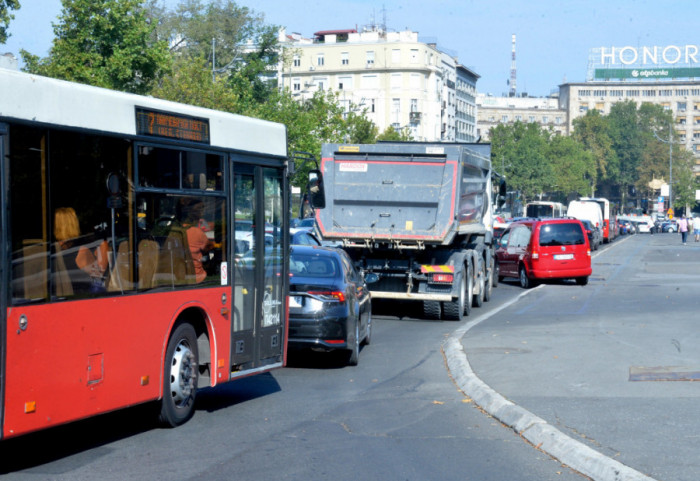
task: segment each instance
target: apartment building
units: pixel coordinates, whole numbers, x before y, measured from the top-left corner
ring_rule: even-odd
[[[408,129],[415,140],[426,141],[475,141],[476,127],[474,96],[478,75],[459,65],[456,59],[438,50],[437,45],[420,41],[415,31],[388,32],[375,26],[361,31],[354,29],[318,31],[311,40],[296,34],[281,34],[280,41],[291,59],[279,72],[280,84],[301,100],[309,98],[318,90],[332,89],[337,92],[346,112],[363,110],[381,132],[390,126],[397,130]]]
[[[478,112],[477,135],[481,137],[482,141],[488,141],[490,137],[490,129],[500,124],[510,125],[516,122],[535,123],[558,134],[568,135],[570,131],[568,127],[568,113],[565,109],[561,108],[557,97],[497,97],[486,94],[478,94],[476,101]]]

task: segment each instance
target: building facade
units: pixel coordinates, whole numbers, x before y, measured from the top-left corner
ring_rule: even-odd
[[[488,141],[490,137],[490,129],[500,124],[509,125],[519,122],[528,123],[535,123],[558,134],[569,135],[567,112],[566,109],[561,108],[559,100],[555,97],[544,97],[540,98],[530,97],[496,97],[484,94],[478,94],[476,101],[478,110],[477,135],[481,137],[481,141]]]
[[[457,60],[439,51],[435,44],[420,42],[417,33],[412,31],[388,32],[376,27],[359,32],[353,29],[316,32],[313,39],[306,39],[297,34],[287,35],[281,32],[280,41],[291,59],[278,73],[280,84],[300,100],[311,98],[318,90],[331,89],[338,93],[345,112],[355,111],[362,112],[382,131],[391,126],[396,130],[408,129],[415,141],[455,141],[459,129],[461,137],[473,142],[477,138],[467,133],[476,131],[474,93],[478,76],[467,69],[460,73],[460,82],[457,77]],[[470,113],[474,122],[468,126]],[[464,91],[457,94],[457,85]]]
[[[594,109],[605,115],[609,114],[611,106],[617,102],[631,100],[637,104],[648,103],[659,105],[672,113],[674,120],[674,127],[682,144],[696,156],[696,171],[700,166],[700,81],[689,80],[687,81],[678,80],[674,81],[634,82],[615,81],[603,82],[570,83],[561,85],[559,98],[561,107],[566,110],[568,119],[568,130],[572,129],[574,119],[583,116],[590,110]]]

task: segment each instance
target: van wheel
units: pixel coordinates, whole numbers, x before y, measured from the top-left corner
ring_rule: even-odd
[[[525,289],[528,289],[535,286],[536,282],[528,277],[526,270],[524,266],[520,267],[519,275],[519,279],[521,287]]]
[[[584,286],[588,284],[588,277],[579,277],[575,279],[577,285],[579,285]]]
[[[167,346],[163,376],[163,395],[159,419],[162,424],[169,427],[179,426],[191,418],[194,412],[194,407],[197,389],[198,373],[197,359],[198,355],[198,350],[195,329],[189,324],[180,324],[172,334]]]

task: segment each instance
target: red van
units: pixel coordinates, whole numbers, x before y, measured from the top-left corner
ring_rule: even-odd
[[[534,218],[513,222],[504,232],[498,242],[496,253],[497,274],[499,282],[505,277],[518,277],[522,288],[534,287],[540,279],[572,278],[580,285],[586,285],[592,272],[590,246],[583,224],[576,218],[556,218],[540,219]]]

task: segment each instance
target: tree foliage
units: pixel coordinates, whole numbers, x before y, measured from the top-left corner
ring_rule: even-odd
[[[54,28],[55,37],[48,57],[42,59],[22,49],[21,54],[25,63],[25,70],[37,74],[118,90],[144,94],[149,92],[155,84],[170,68],[170,59],[166,42],[154,40],[152,26],[149,22],[140,0],[63,0],[63,9]]]
[[[0,0],[0,44],[4,44],[6,42],[9,35],[7,31],[10,21],[14,19],[14,15],[11,13],[12,10],[16,10],[20,8],[20,4],[19,0]]]

